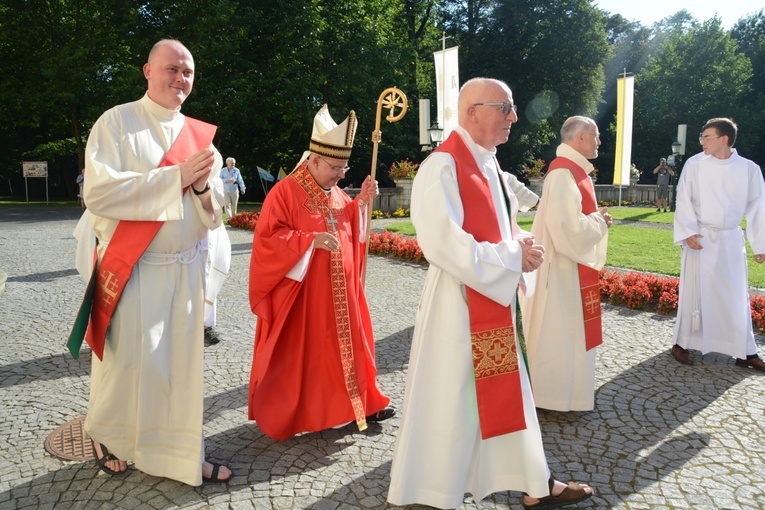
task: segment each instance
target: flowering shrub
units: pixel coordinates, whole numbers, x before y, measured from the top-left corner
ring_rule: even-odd
[[[419,246],[415,238],[394,233],[387,231],[380,233],[371,232],[369,243],[369,251],[374,254],[384,256],[389,256],[406,260],[417,263],[424,263],[425,259]]]
[[[232,226],[232,227],[250,230],[255,230],[256,223],[259,218],[260,214],[259,212],[242,212],[232,216],[228,220],[228,225]]]
[[[625,273],[614,270],[602,269],[599,274],[600,288],[602,301],[615,305],[657,312],[663,315],[675,315],[678,307],[679,278],[632,271]],[[372,232],[369,241],[369,252],[376,255],[397,258],[425,265],[426,260],[415,238],[387,231],[381,233]],[[757,331],[765,332],[765,296],[754,295],[750,299],[751,312],[753,325]],[[244,212],[230,217],[228,224],[233,227],[254,230],[260,214],[256,212]],[[373,218],[376,212],[382,215],[381,211],[372,211]]]
[[[759,331],[765,331],[765,297],[756,295],[751,297],[750,301],[753,323],[754,327]]]
[[[385,217],[384,213],[382,211],[378,210],[372,210],[371,214],[371,218],[374,219],[381,219]]]
[[[410,215],[410,210],[408,209],[399,208],[391,214],[393,215],[392,216],[396,218],[400,218],[409,217]]]
[[[629,308],[655,311],[663,315],[675,315],[678,308],[679,278],[634,272],[624,273],[605,269],[600,272],[601,295],[604,301],[612,304],[625,306]],[[753,324],[757,331],[765,332],[765,296],[754,295],[750,299],[751,312]]]
[[[397,161],[392,164],[389,170],[389,175],[393,180],[406,179],[413,179],[419,167],[419,165],[407,158],[407,159]]]
[[[641,174],[641,171],[637,168],[635,164],[633,162],[630,167],[630,176],[633,178],[639,178]]]
[[[523,174],[527,179],[541,177],[542,175],[542,170],[546,163],[542,158],[535,158],[530,165],[526,165],[523,169]]]
[[[658,276],[654,274],[646,274],[633,271],[625,274],[617,271],[604,270],[600,272],[601,295],[604,301],[634,309],[647,309],[656,310],[665,315],[670,315],[675,313],[677,306],[676,298],[674,302],[674,307],[669,307],[672,301],[669,297],[662,302],[661,299],[665,292],[671,295],[673,287],[675,297],[677,293],[676,289],[679,283],[679,279]]]
[[[659,312],[664,315],[671,315],[675,313],[678,307],[678,285],[675,286],[661,293],[658,302],[657,308]]]

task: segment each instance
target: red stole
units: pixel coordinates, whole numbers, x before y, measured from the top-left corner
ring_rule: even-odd
[[[466,286],[479,419],[482,440],[526,429],[518,356],[513,325],[512,308],[500,304]],[[454,133],[435,150],[450,153],[455,161],[456,171],[464,213],[463,230],[473,235],[476,241],[497,243],[502,241],[498,216],[492,198],[489,183],[478,167],[472,154],[460,136]]]
[[[92,306],[89,311],[85,301],[81,307],[68,343],[69,348],[76,359],[83,339],[76,331],[84,322],[80,315],[89,312],[89,321],[85,339],[95,355],[102,361],[106,333],[110,321],[134,267],[162,226],[165,221],[144,221],[120,220],[102,259],[95,270],[86,292],[86,301],[92,292]],[[193,154],[211,145],[217,127],[186,116],[184,125],[173,144],[157,167],[171,166],[179,164]]]
[[[586,349],[588,351],[602,344],[601,295],[599,281],[599,271],[582,264],[578,264],[579,279],[583,313]],[[558,157],[550,163],[548,172],[560,168],[568,169],[572,173],[582,197],[581,205],[583,214],[590,214],[598,210],[597,203],[592,183],[584,169],[568,158]]]

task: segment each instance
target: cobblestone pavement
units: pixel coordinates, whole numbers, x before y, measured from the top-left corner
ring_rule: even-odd
[[[29,207],[0,207],[0,268],[8,274],[7,290],[0,298],[0,477],[0,509],[33,508],[107,508],[364,509],[390,508],[385,502],[398,417],[358,433],[351,428],[303,435],[281,443],[270,440],[245,416],[255,318],[248,309],[246,288],[252,233],[232,229],[233,269],[219,299],[219,329],[224,341],[206,348],[205,434],[208,458],[227,463],[236,473],[230,484],[193,487],[143,474],[134,469],[125,477],[113,478],[98,471],[93,462],[62,461],[43,450],[44,439],[60,425],[87,413],[90,356],[85,352],[77,362],[66,351],[65,342],[84,288],[73,266],[75,242],[71,235],[80,212],[77,208]],[[596,411],[583,413],[539,412],[550,468],[559,478],[590,482],[597,492],[583,508],[652,509],[765,509],[765,478],[764,377],[738,367],[726,356],[707,355],[693,366],[680,365],[667,354],[674,319],[652,314],[605,306],[605,344],[598,349]],[[396,404],[401,404],[414,317],[425,272],[423,267],[371,256],[366,281],[376,334],[380,384]],[[462,508],[520,508],[520,493],[503,491],[477,503],[467,498]],[[434,415],[429,427],[449,426]]]

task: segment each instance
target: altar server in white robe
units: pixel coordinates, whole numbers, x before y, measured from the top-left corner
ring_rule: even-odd
[[[110,475],[127,471],[126,460],[133,460],[136,468],[150,475],[170,478],[196,487],[204,480],[225,481],[232,475],[228,468],[205,461],[203,430],[203,326],[205,279],[200,242],[221,223],[222,184],[216,171],[223,161],[213,144],[185,157],[179,165],[159,166],[185,125],[193,122],[179,112],[182,104],[191,91],[194,77],[194,60],[188,49],[176,40],[161,40],[152,49],[143,70],[148,90],[140,100],[114,107],[103,114],[94,125],[86,146],[85,200],[90,206],[86,212],[98,242],[98,254],[101,261],[121,220],[151,220],[164,222],[134,268],[112,317],[106,337],[102,360],[93,354],[90,401],[84,428],[92,439],[99,467]],[[92,238],[78,229],[83,250],[78,250],[78,268],[85,267],[82,259],[92,257]]]
[[[679,178],[674,223],[674,242],[682,247],[679,299],[671,353],[680,363],[693,364],[688,349],[726,354],[736,358],[735,365],[765,372],[765,362],[758,356],[753,331],[748,286],[748,274],[745,243],[748,238],[757,264],[765,261],[765,184],[759,165],[740,156],[733,147],[737,136],[737,126],[731,119],[714,117],[705,124],[699,138],[704,153],[696,154],[687,161]],[[739,226],[746,217],[746,237]]]
[[[555,481],[548,469],[525,364],[514,331],[515,296],[524,271],[531,271],[541,263],[543,250],[518,228],[515,219],[519,204],[496,160],[496,146],[506,142],[517,116],[510,89],[501,81],[476,77],[461,88],[459,99],[459,128],[421,165],[413,184],[411,213],[420,246],[430,264],[415,324],[404,399],[402,419],[393,456],[388,502],[396,505],[423,504],[441,508],[456,508],[462,504],[465,493],[470,493],[477,502],[493,492],[509,490],[525,491],[523,505],[531,508],[554,503],[558,506],[585,500],[593,494],[589,486]],[[483,361],[496,354],[502,363],[488,378],[483,363],[474,364],[474,349],[481,349]],[[488,308],[501,311],[487,319],[499,321],[500,327],[483,331],[473,322]]]
[[[595,373],[595,347],[602,342],[599,281],[598,272],[606,263],[608,232],[613,220],[605,208],[598,208],[590,175],[594,168],[589,160],[597,157],[600,143],[598,126],[592,119],[581,116],[567,118],[561,129],[561,142],[556,151],[556,158],[550,162],[543,187],[542,200],[535,216],[531,232],[539,244],[545,247],[545,259],[536,273],[536,290],[532,296],[520,296],[520,301],[528,350],[529,368],[535,403],[538,408],[560,411],[591,411],[594,407]]]

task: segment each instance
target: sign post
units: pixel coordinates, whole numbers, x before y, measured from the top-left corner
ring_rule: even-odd
[[[48,169],[47,162],[42,162],[39,161],[35,162],[23,162],[23,175],[25,179],[25,184],[26,202],[29,203],[28,188],[27,178],[45,178],[46,200],[46,206],[49,202],[48,197]]]

